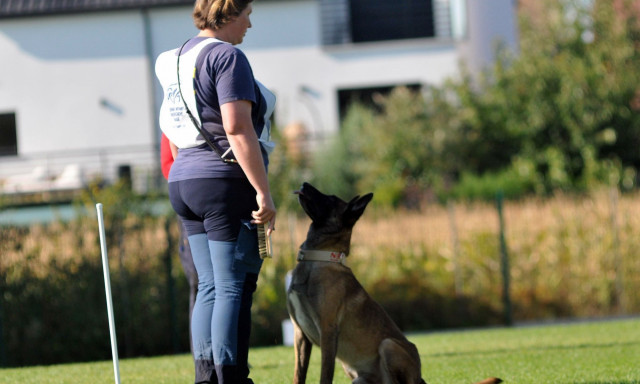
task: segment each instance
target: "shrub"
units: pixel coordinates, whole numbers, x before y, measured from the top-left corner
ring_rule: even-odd
[[[616,185],[627,190],[635,186],[640,159],[637,149],[640,145],[640,101],[638,64],[640,33],[637,11],[628,1],[614,2],[600,1],[586,2],[543,0],[541,7],[546,15],[533,18],[522,15],[520,50],[517,58],[499,50],[497,63],[478,76],[462,71],[461,76],[437,86],[425,87],[422,93],[413,93],[405,89],[397,89],[387,97],[377,97],[375,109],[354,105],[343,122],[339,137],[325,153],[314,170],[321,185],[337,185],[336,190],[346,195],[372,191],[380,196],[374,204],[390,207],[419,207],[426,197],[436,195],[442,199],[486,197],[499,187],[509,194],[529,194],[548,195],[558,191],[585,191],[605,185]]]

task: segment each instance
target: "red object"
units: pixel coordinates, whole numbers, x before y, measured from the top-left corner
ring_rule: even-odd
[[[167,137],[163,133],[161,137],[160,154],[161,168],[163,176],[168,179],[170,169],[174,161],[170,146],[170,142]]]

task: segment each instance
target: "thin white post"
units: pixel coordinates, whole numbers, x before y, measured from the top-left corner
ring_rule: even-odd
[[[114,369],[115,381],[116,384],[120,384],[119,364],[118,359],[118,354],[116,334],[111,289],[109,268],[105,232],[102,205],[102,203],[96,204],[99,228],[103,268],[105,287],[107,308],[110,332],[110,336]]]

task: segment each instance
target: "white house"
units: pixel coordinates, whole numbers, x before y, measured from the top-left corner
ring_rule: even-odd
[[[131,171],[136,189],[144,190],[155,185],[158,169],[159,132],[157,114],[162,95],[153,73],[154,60],[159,53],[178,46],[197,32],[191,18],[192,0],[1,0],[0,6],[0,177],[13,192],[33,188],[50,188],[58,176],[72,168],[79,178],[100,175],[110,181]],[[315,145],[339,129],[340,117],[351,100],[399,85],[417,87],[439,83],[458,74],[460,61],[465,60],[474,71],[491,62],[497,39],[517,51],[516,0],[254,0],[251,29],[240,47],[248,56],[257,78],[275,92],[278,98],[274,122],[282,129],[295,123],[306,128],[310,142]],[[15,184],[37,170],[42,183],[28,187]]]

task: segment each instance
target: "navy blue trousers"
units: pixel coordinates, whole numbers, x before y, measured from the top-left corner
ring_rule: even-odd
[[[250,213],[257,208],[254,190],[246,179],[192,179],[169,183],[169,193],[172,206],[183,222],[186,229],[195,267],[198,275],[198,291],[192,315],[191,331],[197,383],[216,383],[220,384],[249,383],[248,353],[251,322],[251,306],[262,261],[259,257],[256,226],[250,223]]]

